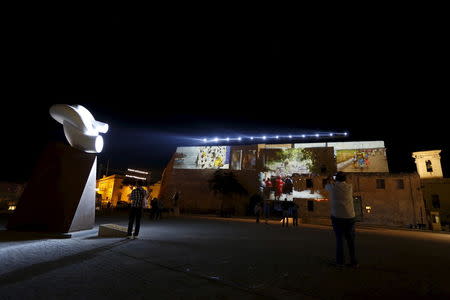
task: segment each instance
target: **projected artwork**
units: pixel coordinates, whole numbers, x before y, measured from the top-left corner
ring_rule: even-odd
[[[295,148],[325,147],[326,146],[334,148],[334,153],[336,158],[337,168],[338,171],[349,172],[389,172],[385,146],[383,141],[358,141],[356,142],[341,142],[319,143],[301,143],[295,144]]]
[[[370,149],[344,149],[336,151],[336,157],[337,167],[339,171],[348,172],[388,172],[388,166],[385,148],[374,148]]]
[[[330,174],[336,170],[333,152],[333,148],[319,147],[321,148],[300,148],[278,149],[265,149],[265,167],[276,175],[285,176],[291,175],[295,173],[300,174]]]
[[[321,193],[322,186],[314,185],[311,178],[306,178],[302,175],[314,174],[327,176],[336,172],[336,165],[334,157],[334,150],[330,147],[321,147],[317,148],[297,148],[275,149],[264,149],[265,161],[265,198],[272,200],[282,200],[286,199],[291,202],[294,198],[307,199],[318,199],[325,198]]]
[[[174,163],[174,168],[183,169],[229,169],[230,151],[230,146],[205,146],[203,147],[178,147],[175,154]]]

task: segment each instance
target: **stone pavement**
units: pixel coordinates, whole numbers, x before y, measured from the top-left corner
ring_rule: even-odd
[[[361,268],[338,270],[331,265],[334,252],[334,236],[329,226],[301,225],[296,228],[283,228],[274,222],[268,224],[208,218],[180,217],[152,221],[144,219],[139,240],[129,240],[122,238],[97,238],[98,227],[92,230],[76,233],[69,239],[57,239],[22,236],[15,238],[0,231],[0,299],[251,299],[376,299],[385,298],[420,299],[437,297],[446,298],[450,297],[448,274],[450,267],[450,235],[433,233],[370,228],[359,229],[357,235],[357,251],[361,264]],[[97,224],[113,223],[126,226],[126,214],[97,218]]]

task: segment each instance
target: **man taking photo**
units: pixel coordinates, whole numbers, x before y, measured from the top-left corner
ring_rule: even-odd
[[[355,268],[359,267],[355,253],[355,214],[353,202],[353,190],[351,184],[346,183],[346,175],[342,172],[338,172],[334,177],[334,179],[330,178],[327,179],[327,183],[325,187],[329,194],[331,213],[331,219],[336,238],[336,266],[340,268],[344,267],[344,245],[343,243],[344,237],[347,243],[350,259],[350,265]]]

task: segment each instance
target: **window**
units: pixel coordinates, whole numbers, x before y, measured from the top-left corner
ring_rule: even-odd
[[[404,181],[401,179],[397,179],[396,181],[397,189],[404,189]]]
[[[432,195],[432,207],[436,209],[439,209],[440,207],[440,202],[439,195]]]
[[[430,160],[427,160],[426,162],[426,166],[427,172],[433,172],[432,164]]]
[[[308,211],[314,211],[314,200],[308,200],[307,205]]]
[[[379,189],[385,189],[385,180],[383,179],[376,179],[376,188]]]
[[[306,179],[306,187],[309,188],[313,188],[313,183],[312,179]]]

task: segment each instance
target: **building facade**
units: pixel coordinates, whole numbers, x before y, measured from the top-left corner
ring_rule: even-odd
[[[417,171],[421,179],[421,188],[423,192],[423,197],[428,223],[433,230],[450,229],[450,178],[444,178],[440,157],[441,150],[432,150],[430,151],[426,151],[414,152],[412,156],[415,160]]]
[[[130,203],[129,195],[132,193],[133,187],[124,183],[126,176],[114,174],[116,175],[106,176],[97,180],[97,195],[100,202],[101,200],[101,207],[108,207],[108,202],[110,207],[116,207],[121,205]],[[149,192],[149,199],[158,198],[159,196],[161,185],[161,181],[149,186],[143,186],[143,188]]]
[[[25,184],[14,183],[8,182],[0,182],[0,212],[8,212],[14,211],[19,200],[24,190],[25,186]]]
[[[372,173],[347,173],[347,183],[351,183],[353,187],[354,206],[356,215],[358,221],[365,224],[396,226],[415,226],[427,223],[426,215],[421,188],[421,182],[419,176],[414,173],[410,174]],[[299,215],[303,222],[308,223],[330,224],[330,208],[327,190],[322,192],[327,196],[322,199],[294,199],[300,208]]]
[[[438,229],[432,222],[439,221],[446,224],[450,218],[449,181],[442,178],[442,171],[438,155],[440,151],[413,153],[420,166],[417,173],[389,173],[386,150],[382,141],[373,142],[358,142],[295,144],[268,144],[228,146],[179,147],[164,172],[161,187],[161,198],[166,202],[165,206],[170,207],[171,196],[177,191],[181,191],[180,207],[181,213],[216,213],[223,208],[224,201],[232,208],[236,216],[252,213],[250,198],[254,194],[263,193],[265,198],[271,201],[272,212],[276,217],[280,201],[286,200],[295,202],[300,206],[299,215],[303,222],[330,224],[330,207],[324,179],[339,170],[347,173],[347,182],[352,184],[355,209],[358,221],[366,224]],[[209,183],[219,169],[222,172],[231,173],[248,192],[247,196],[215,194],[210,188]],[[290,178],[293,183],[292,191],[276,191],[276,180]],[[267,193],[266,184],[272,185],[271,192]]]

